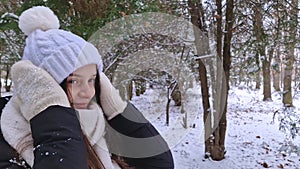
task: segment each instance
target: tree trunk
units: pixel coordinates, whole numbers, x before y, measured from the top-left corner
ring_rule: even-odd
[[[230,46],[232,34],[233,16],[233,0],[227,0],[226,17],[225,36],[224,41],[223,56],[222,53],[222,34],[223,36],[222,27],[222,0],[216,0],[217,8],[217,17],[216,15],[217,23],[217,30],[216,34],[217,48],[217,54],[218,56],[216,68],[217,68],[217,79],[215,86],[216,86],[213,92],[213,98],[214,96],[213,102],[214,106],[213,117],[214,118],[213,125],[213,137],[210,138],[212,146],[209,146],[210,150],[210,155],[213,160],[221,160],[225,158],[225,140],[227,121],[226,121],[228,89],[229,89],[229,71],[231,62],[230,61]],[[222,69],[223,68],[225,72],[225,77],[224,75]]]
[[[292,1],[289,5],[289,15],[290,13],[289,20],[290,22],[288,23],[289,25],[286,32],[285,37],[288,41],[287,43],[286,41],[286,52],[284,74],[284,82],[283,93],[284,91],[283,98],[283,104],[288,107],[293,106],[292,89],[291,85],[292,81],[292,77],[294,60],[295,56],[294,52],[296,44],[297,27],[298,23],[298,18],[297,20],[298,12],[298,0],[292,0]]]
[[[280,50],[278,49],[276,49],[276,55],[275,53],[274,63],[272,67],[273,71],[273,88],[277,91],[281,91],[280,88],[280,81],[281,77],[280,79],[281,75],[280,77],[281,68],[280,70],[281,66],[279,65],[281,65],[280,56]]]
[[[204,114],[203,118],[205,131],[205,154],[210,154],[211,150],[211,142],[212,126],[212,122],[210,106],[209,99],[209,90],[207,82],[207,71],[205,66],[201,60],[198,61],[199,67],[199,72],[201,85],[202,101],[203,108]]]
[[[256,64],[259,69],[258,70],[255,74],[255,80],[256,84],[255,89],[259,90],[261,87],[261,79],[260,75],[261,71],[260,66],[260,60],[258,52],[256,54],[255,61],[256,59]]]
[[[9,64],[4,65],[6,66],[6,70],[5,83],[5,90],[6,92],[10,92],[11,88],[11,84],[12,82],[9,83],[9,79],[10,69],[11,65]]]
[[[217,160],[221,160],[225,158],[225,140],[227,125],[227,120],[226,116],[227,112],[227,102],[228,98],[229,82],[230,73],[231,59],[231,47],[232,31],[234,20],[234,16],[233,12],[234,4],[233,0],[226,0],[226,17],[225,28],[223,52],[223,67],[225,75],[225,78],[224,75],[221,81],[222,84],[221,89],[221,98],[219,106],[220,106],[220,110],[219,114],[220,120],[218,124],[219,131],[218,130],[214,131],[217,137],[219,134],[219,138],[215,138],[215,146],[212,152],[212,159]],[[218,7],[220,7],[221,2],[218,3]],[[219,132],[217,135],[216,132]],[[216,142],[219,141],[219,143]]]
[[[292,93],[292,89],[291,85],[292,79],[293,66],[294,58],[294,49],[289,49],[289,51],[287,55],[286,56],[285,66],[284,71],[284,80],[283,85],[284,83],[283,90],[283,104],[288,107],[293,106]]]
[[[128,100],[132,100],[133,94],[133,82],[131,79],[128,85],[127,94],[127,96]]]
[[[274,42],[273,53],[275,53],[273,62],[272,67],[273,83],[273,87],[275,90],[276,91],[281,91],[280,88],[280,74],[281,70],[280,52],[280,46],[279,42],[281,38],[281,32],[282,34],[280,27],[281,29],[282,21],[280,15],[280,11],[279,6],[278,4],[275,8],[275,9],[277,13],[275,20],[277,27],[277,28],[274,32],[274,38],[275,36]]]
[[[269,100],[271,100],[271,90],[270,71],[270,61],[266,54],[265,49],[266,51],[266,36],[264,32],[263,25],[263,11],[262,4],[258,3],[254,6],[253,11],[254,9],[254,34],[256,38],[256,43],[259,56],[260,59],[261,57],[262,62],[263,82],[263,95],[264,95],[263,99],[264,101]]]
[[[268,59],[266,55],[266,60],[263,61],[263,83],[264,81],[263,86],[264,84],[263,88],[263,92],[264,98],[263,96],[263,101],[270,101],[272,100],[271,91],[271,80],[270,61],[272,58],[273,53],[273,49],[272,48],[269,52],[269,56]]]
[[[169,126],[169,113],[171,98],[169,96],[170,89],[168,88],[167,98],[168,96],[167,100],[166,111],[166,125]]]
[[[210,137],[212,133],[212,126],[211,122],[212,122],[210,106],[209,99],[209,92],[207,76],[207,71],[205,66],[201,59],[198,60],[199,69],[199,73],[201,85],[202,101],[204,115],[203,116],[205,135],[205,154],[210,154],[211,150],[211,144]],[[203,9],[201,4],[200,3],[202,2],[196,2],[192,0],[188,0],[191,17],[191,22],[195,25],[194,29],[195,43],[197,51],[197,55],[201,56],[202,55],[208,54],[209,41],[205,41],[207,42],[207,44],[203,44],[201,40],[203,35],[200,34],[200,30],[204,31],[203,21],[201,15],[202,12],[203,14]]]

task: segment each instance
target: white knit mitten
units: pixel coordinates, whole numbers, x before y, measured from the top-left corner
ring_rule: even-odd
[[[44,70],[34,65],[29,61],[25,60],[26,61],[20,61],[14,64],[11,70],[11,74],[14,85],[14,95],[19,98],[21,103],[20,108],[22,114],[28,121],[36,115],[48,107],[52,105],[58,105],[66,107],[70,107],[68,99],[65,93],[58,83],[54,80],[52,76]]]
[[[20,101],[17,97],[13,96],[12,96],[8,103],[5,106],[2,113],[1,117],[1,121],[0,123],[3,136],[9,145],[14,148],[31,167],[32,167],[34,162],[33,145],[33,141],[30,127],[30,123],[26,120],[20,112]]]
[[[123,101],[120,95],[119,94],[118,90],[116,90],[109,80],[105,74],[101,72],[100,75],[100,99],[101,105],[105,115],[106,115],[108,120],[110,120],[119,114],[123,112],[127,105],[127,102]]]

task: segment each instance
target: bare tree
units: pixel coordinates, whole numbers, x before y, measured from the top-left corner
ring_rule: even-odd
[[[263,96],[264,94],[263,100],[271,100],[271,90],[270,71],[270,62],[272,55],[269,55],[269,57],[266,56],[266,47],[267,35],[265,34],[263,22],[263,3],[259,2],[253,2],[254,20],[254,35],[256,38],[257,52],[258,56],[256,56],[262,60],[263,83]]]
[[[284,73],[283,100],[283,104],[286,106],[293,106],[292,93],[291,83],[292,81],[293,66],[295,58],[295,53],[296,37],[297,33],[298,17],[298,0],[292,0],[291,3],[287,3],[287,14],[289,14],[287,19],[290,21],[286,24],[288,24],[287,29],[284,36],[285,40],[285,60],[284,65],[285,63]]]
[[[218,144],[216,138],[215,142],[216,148],[214,149],[216,152],[212,151],[217,154],[216,155],[216,160],[220,160],[225,158],[225,138],[227,126],[227,121],[226,117],[227,111],[227,104],[229,85],[230,74],[231,60],[231,45],[232,35],[234,20],[234,1],[232,0],[226,0],[225,27],[223,53],[223,67],[225,75],[224,80],[222,80],[223,85],[222,86],[222,96],[221,98],[225,100],[220,104],[221,108],[224,107],[223,109],[220,109],[221,116],[218,124],[219,128],[219,131],[216,130],[215,132],[219,132],[220,137],[219,142]],[[224,103],[224,106],[221,104]]]
[[[209,100],[209,91],[207,73],[206,67],[201,59],[199,59],[198,62],[199,70],[199,74],[201,85],[202,102],[204,115],[203,116],[205,135],[205,154],[211,154],[211,145],[212,123],[212,117],[210,105]],[[206,45],[208,46],[204,46],[207,49],[203,49],[203,45],[200,40],[201,36],[199,30],[206,32],[204,25],[204,20],[202,2],[196,2],[192,0],[189,0],[189,7],[191,18],[191,22],[195,25],[194,32],[195,39],[195,43],[197,50],[197,55],[201,56],[202,55],[206,55],[208,51],[209,47],[208,49],[209,44]]]
[[[273,87],[276,91],[280,91],[281,90],[280,85],[281,77],[280,79],[281,72],[280,74],[281,70],[280,48],[281,31],[282,27],[282,16],[281,18],[282,13],[280,9],[280,6],[281,4],[277,2],[274,8],[274,11],[272,16],[274,17],[275,23],[274,25],[275,29],[273,32],[274,42],[273,51],[274,57],[272,67],[273,83]]]
[[[215,16],[217,24],[216,33],[217,60],[216,69],[216,79],[214,86],[212,90],[213,100],[213,111],[211,111],[210,106],[208,94],[208,89],[207,78],[206,73],[207,71],[204,65],[203,60],[198,62],[199,67],[202,92],[204,113],[205,131],[205,147],[206,157],[210,157],[214,160],[221,160],[225,158],[225,139],[227,124],[226,116],[227,110],[227,103],[229,84],[229,79],[231,60],[231,43],[234,20],[233,9],[234,7],[233,0],[226,0],[225,24],[224,31],[222,31],[223,27],[222,0],[216,0],[216,7],[217,13]],[[204,21],[202,17],[203,11],[202,7],[201,2],[189,1],[190,9],[191,9],[192,23],[196,25],[199,28],[203,30],[203,25]],[[203,49],[201,49],[197,43],[197,38],[196,39],[197,52],[200,51],[204,52],[196,53],[201,55],[206,54]],[[197,35],[197,31],[195,31],[195,37],[200,37]],[[223,39],[223,34],[224,36],[224,42]]]

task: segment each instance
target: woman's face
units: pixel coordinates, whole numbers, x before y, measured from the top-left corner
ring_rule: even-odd
[[[67,79],[67,91],[68,98],[73,108],[78,109],[87,109],[88,105],[95,94],[95,81],[97,72],[96,65],[97,64],[90,64],[79,68],[72,73]]]

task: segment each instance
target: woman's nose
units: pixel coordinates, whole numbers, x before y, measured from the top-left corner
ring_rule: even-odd
[[[89,97],[91,89],[90,88],[88,84],[86,83],[82,84],[80,87],[79,96],[82,97]]]

